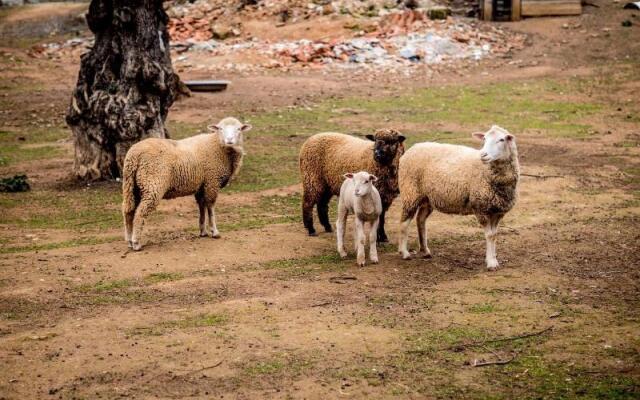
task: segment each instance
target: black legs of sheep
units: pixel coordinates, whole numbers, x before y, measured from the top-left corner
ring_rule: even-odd
[[[66,118],[74,136],[75,155],[74,172],[77,177],[89,180],[119,177],[121,173],[124,156],[131,145],[146,137],[168,137],[164,123],[170,107],[179,93],[188,93],[172,69],[169,48],[169,39],[166,27],[169,18],[164,11],[161,0],[92,0],[86,17],[89,28],[95,35],[95,44],[89,52],[83,55],[77,83]]]
[[[319,199],[315,199],[307,193],[304,194],[302,206],[303,220],[304,227],[307,229],[309,236],[317,236],[313,221],[313,207],[316,206],[319,220],[326,232],[333,232],[328,213],[329,203],[331,199],[332,195],[330,192],[325,192]],[[388,242],[388,238],[384,229],[385,215],[390,205],[386,204],[383,204],[383,210],[380,216],[377,232],[377,242]]]

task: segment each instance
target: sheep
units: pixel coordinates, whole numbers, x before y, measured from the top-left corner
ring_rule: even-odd
[[[377,231],[377,242],[388,242],[384,225],[386,212],[394,199],[399,193],[398,188],[397,173],[399,160],[404,152],[404,136],[394,129],[381,129],[372,134],[366,135],[368,141],[348,135],[330,132],[313,135],[304,143],[300,151],[299,163],[303,187],[302,212],[303,222],[310,236],[317,236],[313,223],[313,206],[317,205],[318,217],[326,232],[333,232],[328,215],[328,204],[332,196],[339,194],[344,174],[353,171],[367,171],[377,176],[376,186],[380,193],[383,209]]]
[[[369,224],[369,258],[372,263],[377,264],[378,260],[376,241],[377,237],[377,228],[382,210],[382,203],[379,191],[372,185],[377,181],[377,177],[364,171],[356,173],[348,173],[344,175],[345,180],[341,186],[338,207],[338,218],[336,223],[337,231],[337,249],[342,258],[347,256],[344,246],[345,227],[348,214],[355,214],[355,234],[354,238],[357,255],[357,264],[362,267],[366,264],[364,251],[365,241],[364,225]]]
[[[430,258],[431,253],[427,245],[426,220],[434,209],[444,213],[465,215],[474,214],[479,222],[484,227],[486,242],[486,263],[488,270],[495,270],[499,266],[496,256],[496,238],[498,224],[505,214],[515,205],[518,196],[519,166],[515,137],[506,130],[494,124],[486,133],[478,132],[471,134],[475,139],[485,140],[482,149],[478,150],[466,146],[432,143],[427,142],[413,145],[400,160],[399,171],[399,182],[402,211],[399,244],[398,249],[404,259],[410,259],[410,254],[407,247],[408,227],[416,212],[420,251],[423,257]]]
[[[242,123],[234,118],[225,118],[217,124],[208,125],[209,134],[202,134],[181,140],[151,138],[138,142],[130,148],[125,157],[123,172],[123,202],[122,209],[125,226],[125,239],[133,250],[141,250],[140,241],[145,218],[155,209],[161,199],[168,199],[190,195],[194,195],[199,207],[199,218],[200,236],[207,236],[207,229],[205,225],[205,209],[208,213],[210,237],[216,238],[220,237],[215,220],[214,207],[219,190],[225,187],[239,172],[244,155],[243,146],[243,133],[251,129],[251,125]]]

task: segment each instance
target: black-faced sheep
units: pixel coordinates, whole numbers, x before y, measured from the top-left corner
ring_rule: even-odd
[[[365,224],[369,224],[369,258],[372,263],[378,263],[377,246],[376,242],[379,219],[382,209],[381,197],[378,191],[373,185],[378,178],[362,170],[357,173],[348,173],[344,175],[345,179],[341,187],[338,206],[338,218],[336,223],[337,231],[337,248],[341,258],[347,256],[344,246],[345,228],[348,214],[354,214],[355,233],[354,237],[357,256],[357,263],[360,267],[365,265]]]
[[[464,146],[433,143],[422,143],[412,146],[400,160],[399,175],[400,198],[402,209],[399,251],[405,259],[411,258],[407,246],[408,226],[417,212],[417,225],[421,255],[428,258],[432,255],[427,245],[426,220],[434,209],[445,213],[466,215],[474,214],[485,230],[486,244],[486,263],[489,270],[499,268],[496,256],[496,238],[498,224],[503,217],[516,204],[519,175],[519,165],[515,137],[504,129],[494,125],[485,133],[478,132],[473,134],[475,138],[485,140],[482,149],[478,150]]]
[[[303,190],[302,212],[304,225],[310,236],[315,236],[316,232],[313,223],[313,208],[316,204],[319,220],[327,232],[333,231],[328,216],[328,205],[332,196],[339,194],[344,174],[354,171],[366,171],[378,177],[375,185],[380,193],[383,208],[377,232],[378,243],[388,241],[384,226],[385,214],[395,197],[399,194],[398,187],[397,173],[399,160],[404,152],[404,136],[392,129],[380,129],[373,135],[367,135],[367,140],[339,133],[320,133],[309,138],[302,146],[299,159]]]
[[[200,215],[199,220],[201,237],[207,235],[205,224],[205,209],[208,215],[210,235],[216,239],[220,236],[216,226],[214,210],[213,209],[219,190],[227,185],[238,173],[243,160],[243,133],[251,129],[251,125],[243,124],[235,118],[225,118],[217,124],[208,126],[212,134],[202,134],[181,140],[175,140],[150,138],[137,143],[129,149],[125,158],[123,172],[123,205],[122,209],[125,225],[125,238],[134,250],[141,250],[140,240],[145,218],[155,209],[161,199],[168,199],[190,195],[194,195],[199,206]]]

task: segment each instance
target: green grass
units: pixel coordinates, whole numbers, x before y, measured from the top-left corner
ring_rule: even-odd
[[[35,251],[42,251],[73,247],[102,244],[112,242],[121,239],[121,236],[116,237],[110,236],[112,237],[87,237],[57,242],[38,244],[34,244],[19,246],[4,246],[0,247],[0,254],[7,254],[28,252]]]
[[[284,364],[281,361],[275,360],[274,361],[258,362],[255,364],[246,368],[245,372],[250,375],[270,375],[279,372],[284,368]]]
[[[298,212],[300,205],[300,194],[293,194],[285,196],[261,196],[256,204],[242,204],[225,207],[220,206],[216,208],[216,212],[219,223],[219,229],[222,231],[229,231],[262,228],[267,225],[296,222],[298,219]]]
[[[471,313],[477,314],[492,313],[498,310],[497,309],[497,308],[494,304],[490,303],[478,303],[480,304],[475,304],[468,308],[468,311]]]
[[[227,323],[229,319],[225,314],[216,314],[202,313],[177,320],[167,321],[163,321],[152,326],[143,326],[135,327],[126,331],[127,335],[132,336],[159,336],[163,335],[169,331],[176,329],[189,329],[221,326]]]
[[[64,149],[59,146],[42,145],[34,146],[29,146],[13,144],[0,144],[0,166],[6,166],[12,164],[31,161],[47,159],[59,157],[65,154]]]
[[[183,274],[177,273],[162,272],[158,273],[153,273],[144,278],[145,283],[150,284],[154,284],[162,282],[166,282],[180,280],[184,278]]]
[[[526,355],[517,358],[503,369],[486,372],[491,380],[497,380],[496,384],[501,387],[500,394],[492,398],[503,399],[517,398],[530,399],[635,399],[640,398],[640,381],[637,377],[629,376],[605,369],[590,371],[585,368],[546,360],[544,356],[538,355]]]

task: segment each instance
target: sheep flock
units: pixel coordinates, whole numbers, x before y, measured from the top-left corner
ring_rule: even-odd
[[[397,250],[403,259],[411,259],[415,253],[409,252],[408,237],[410,221],[416,219],[418,235],[418,255],[429,259],[432,255],[427,243],[426,221],[434,210],[447,214],[474,215],[486,234],[486,269],[495,270],[499,265],[496,253],[496,236],[499,222],[517,201],[520,172],[515,137],[505,129],[495,125],[485,132],[475,132],[471,136],[483,142],[482,148],[476,149],[465,146],[427,142],[415,144],[405,151],[405,136],[394,129],[380,129],[364,138],[333,132],[320,133],[310,136],[301,147],[299,161],[302,189],[302,222],[309,236],[318,236],[314,227],[313,208],[317,208],[318,220],[326,232],[333,232],[328,213],[328,206],[332,196],[338,196],[337,249],[341,257],[348,257],[344,245],[347,216],[354,214],[354,237],[357,265],[365,266],[365,243],[369,242],[369,260],[378,264],[377,242],[389,241],[385,229],[385,215],[395,198],[399,197],[401,213]],[[208,126],[209,132],[181,140],[149,138],[131,147],[125,158],[123,170],[123,199],[122,210],[127,244],[135,251],[141,250],[144,221],[162,200],[193,195],[199,208],[199,235],[220,238],[216,223],[214,208],[218,195],[239,173],[245,153],[243,147],[244,135],[252,126],[230,117]]]

